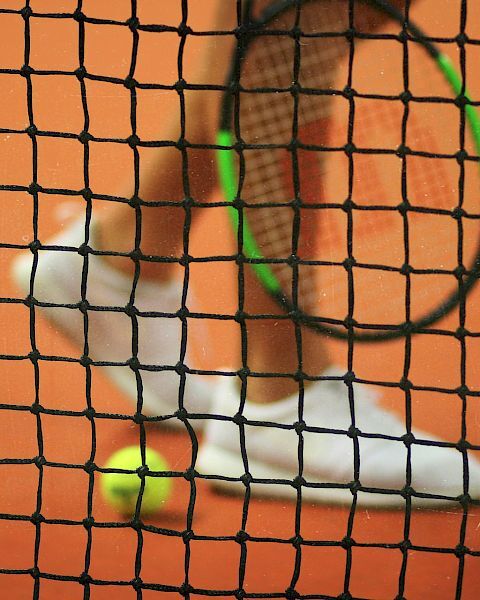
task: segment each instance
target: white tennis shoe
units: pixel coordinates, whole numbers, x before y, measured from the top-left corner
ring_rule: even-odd
[[[205,439],[199,453],[196,468],[199,473],[227,478],[241,478],[248,471],[255,481],[251,485],[252,494],[273,497],[297,498],[296,489],[290,484],[299,474],[299,456],[303,456],[303,477],[309,486],[302,486],[302,496],[305,500],[319,503],[352,504],[353,496],[348,484],[357,480],[363,488],[358,492],[358,505],[394,508],[406,505],[400,492],[407,484],[407,447],[401,438],[407,434],[404,422],[378,405],[376,392],[369,386],[353,384],[353,402],[356,428],[363,434],[358,434],[358,456],[356,456],[348,389],[339,370],[332,368],[323,374],[332,379],[316,382],[305,390],[303,419],[307,428],[318,428],[312,431],[297,432],[292,426],[299,421],[299,401],[298,394],[277,403],[260,405],[246,401],[242,413],[246,421],[244,425],[244,454],[249,466],[243,462],[240,419],[230,420],[239,412],[240,394],[235,377],[223,376],[216,393],[211,412],[221,417],[209,420],[205,433]],[[438,505],[463,494],[464,470],[461,452],[455,448],[432,444],[432,436],[416,429],[413,433],[417,442],[411,443],[411,487],[419,494],[428,496],[414,499],[414,505]],[[480,464],[470,456],[468,461],[469,493],[475,499],[480,498]],[[213,478],[213,485],[228,492],[245,493],[245,483]],[[357,461],[359,471],[356,479],[354,466]],[[300,432],[303,439],[303,449],[299,446]]]
[[[143,413],[152,416],[168,416],[174,414],[179,408],[180,374],[172,369],[180,362],[182,326],[181,321],[175,314],[181,307],[182,284],[176,281],[164,284],[140,279],[135,292],[134,306],[141,313],[136,318],[139,327],[134,326],[134,319],[121,310],[129,304],[134,279],[113,269],[100,257],[89,254],[86,286],[86,298],[89,305],[100,310],[88,310],[88,330],[89,358],[113,364],[100,367],[136,404],[139,397],[139,388],[135,372],[127,363],[134,355],[132,339],[137,328],[139,372],[142,386]],[[84,240],[84,220],[75,223],[47,244],[59,248],[55,250],[40,250],[34,281],[33,295],[38,302],[69,306],[38,307],[37,311],[59,327],[73,342],[79,345],[79,356],[83,354],[85,339],[83,314],[76,305],[81,301],[81,287],[84,258],[77,252]],[[199,375],[187,374],[183,400],[184,407],[190,413],[207,413],[211,396],[211,384]],[[24,293],[29,293],[33,259],[32,253],[24,253],[14,262],[13,271],[14,278]],[[164,422],[174,426],[183,426],[182,421],[173,417]],[[191,423],[203,423],[192,418]]]

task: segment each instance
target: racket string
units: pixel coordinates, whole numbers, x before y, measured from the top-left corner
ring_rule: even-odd
[[[299,82],[304,90],[315,90],[314,94],[298,92],[298,114],[291,93],[296,47],[289,35],[256,35],[242,69],[241,84],[246,91],[240,94],[240,136],[247,146],[243,151],[246,166],[242,197],[251,206],[244,214],[265,258],[278,261],[271,266],[286,295],[292,295],[293,270],[287,263],[297,241],[299,258],[318,264],[301,264],[299,271],[298,294],[300,307],[308,314],[343,319],[346,313],[347,273],[342,264],[348,256],[348,224],[343,204],[351,198],[353,255],[359,264],[354,270],[356,313],[368,322],[400,322],[405,308],[405,279],[399,270],[407,260],[416,269],[431,269],[413,288],[413,315],[425,312],[425,290],[432,287],[432,278],[437,276],[439,295],[448,295],[458,284],[452,273],[441,276],[440,271],[457,265],[458,234],[456,221],[447,213],[459,205],[459,166],[453,155],[460,149],[458,108],[453,107],[454,93],[424,48],[418,45],[411,49],[407,66],[412,88],[424,97],[405,106],[399,95],[404,91],[403,44],[394,40],[356,40],[352,82],[361,94],[351,102],[341,93],[348,81],[350,41],[340,37],[348,26],[348,2],[311,2],[302,6],[302,21],[310,32],[336,32],[338,37],[301,38]],[[386,22],[375,30],[372,10],[356,10],[356,24],[361,30],[398,34],[399,24]],[[294,240],[294,210],[289,205],[297,195],[303,203],[298,240]],[[270,30],[293,25],[293,13],[270,25]],[[348,127],[352,125],[352,141],[356,149],[350,161],[344,148],[348,141]],[[464,240],[466,257],[473,257],[476,247],[471,238]],[[396,208],[406,199],[412,207],[406,218]],[[471,201],[472,190],[478,190],[478,179],[466,188],[467,203]],[[384,95],[364,97],[378,83]],[[397,151],[404,143],[414,154],[404,157]],[[295,153],[286,147],[294,140],[302,144]],[[387,302],[378,302],[378,291],[383,289]],[[352,178],[352,189],[347,188],[350,174]],[[439,301],[432,295],[432,306]],[[437,241],[432,245],[432,231]]]

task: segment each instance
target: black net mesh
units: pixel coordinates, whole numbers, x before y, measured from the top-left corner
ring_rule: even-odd
[[[314,34],[320,49],[342,43],[343,72],[328,79],[317,98],[343,103],[342,128],[326,141],[314,131],[302,150],[296,143],[302,76],[303,2],[296,2],[290,15],[293,140],[241,139],[237,102],[235,151],[240,158],[239,235],[232,236],[223,195],[211,192],[217,118],[230,52],[250,31],[242,22],[246,1],[224,0],[225,22],[215,23],[214,1],[170,0],[162,5],[146,0],[105,1],[0,1],[0,25],[4,42],[0,58],[0,259],[2,267],[0,318],[4,331],[0,359],[3,393],[0,402],[0,596],[11,598],[149,598],[153,596],[241,598],[450,598],[472,600],[480,594],[479,483],[471,473],[480,452],[478,291],[461,292],[476,254],[478,231],[478,155],[466,117],[466,106],[478,107],[479,8],[467,0],[394,2],[406,17],[415,16],[437,47],[450,56],[470,95],[432,92],[412,64],[419,47],[405,23],[370,29],[361,20],[362,2],[306,2],[340,12],[342,25]],[[291,303],[298,307],[305,268],[342,270],[342,284],[333,279],[321,303],[314,300],[322,284],[311,285],[313,317],[344,327],[347,341],[335,342],[308,331],[294,312],[287,314],[271,300],[264,300],[243,251],[242,226],[249,219],[272,236],[268,222],[283,220],[270,212],[266,226],[244,202],[265,201],[266,188],[247,199],[241,188],[251,193],[248,152],[264,152],[263,143],[279,147],[294,167],[283,196],[265,208],[280,212],[288,205],[286,245],[269,253],[268,242],[258,233],[265,258],[253,262],[286,266]],[[133,516],[121,519],[101,497],[100,482],[109,454],[126,444],[145,449],[152,446],[167,456],[170,471],[139,466],[140,494]],[[453,290],[460,289],[458,307],[434,327],[385,345],[360,345],[353,330],[394,326],[437,306]],[[412,458],[420,447],[456,452],[458,488],[453,492],[425,490],[412,471]],[[304,448],[312,436],[349,439],[351,456],[347,475],[311,478]],[[346,427],[308,423],[305,401],[310,384],[343,384],[350,421]],[[362,443],[381,438],[405,449],[403,484],[362,475]],[[198,467],[197,458],[207,435],[198,429],[207,423],[234,436],[242,471]],[[377,43],[390,43],[401,74],[401,89],[364,90],[356,60],[375,61]],[[288,422],[248,417],[249,392],[284,389],[298,398],[296,415]],[[302,164],[302,153],[333,155],[333,171],[326,170],[331,197],[303,208],[300,168],[313,169],[310,158]],[[404,424],[401,436],[362,428],[361,389],[370,386],[382,399],[384,408]],[[275,432],[294,439],[296,469],[291,477],[254,471],[259,454],[277,454]],[[327,256],[300,239],[305,213],[328,216],[333,242]],[[139,515],[146,484],[161,477],[173,480],[173,496],[160,514]],[[124,244],[100,243],[97,224],[111,219],[120,205],[127,207]],[[428,123],[429,114],[449,132],[444,147],[431,147],[429,139],[408,130],[409,117]],[[196,400],[222,385],[211,381],[235,381],[234,409],[216,410]],[[151,275],[161,279],[172,265],[178,283],[173,309],[150,285]],[[340,370],[327,373],[317,368],[309,351],[322,340]],[[149,232],[166,214],[172,230],[160,253]],[[368,102],[393,104],[398,114],[384,124],[368,110]],[[377,510],[371,496],[394,498],[395,511]],[[264,447],[249,457],[253,429],[263,431]],[[397,178],[388,174],[396,198],[391,198],[382,177],[394,159]],[[124,279],[110,284],[104,264],[118,265]],[[358,268],[366,273],[355,313],[354,292]],[[64,300],[58,291],[75,273],[73,297]],[[340,506],[320,503],[333,489],[342,492]],[[281,92],[259,80],[263,102]],[[28,255],[22,274],[11,275],[13,261]],[[389,217],[396,218],[395,249],[388,237]],[[160,411],[156,402],[163,392],[175,400]],[[207,46],[216,65],[200,67]],[[98,292],[98,281],[115,291],[106,298]],[[391,300],[397,285],[389,276],[401,278],[403,289]],[[155,165],[167,165],[173,174],[165,178]],[[449,173],[437,190],[436,171]],[[376,175],[362,188],[362,172]],[[192,109],[196,97],[204,98],[201,111]],[[169,330],[156,355],[156,338]],[[416,428],[433,432],[431,436],[415,437]],[[342,454],[331,457],[331,464],[346,462]],[[364,232],[370,246],[355,245]],[[75,235],[61,237],[75,221]],[[212,486],[234,494],[218,496]],[[424,258],[411,267],[411,255]]]

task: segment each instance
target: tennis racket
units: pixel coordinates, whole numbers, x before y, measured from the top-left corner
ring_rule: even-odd
[[[220,181],[238,239],[239,250],[262,284],[281,307],[305,325],[329,336],[367,341],[387,340],[425,330],[462,303],[477,281],[480,273],[479,186],[480,118],[463,85],[459,70],[397,7],[382,0],[286,0],[274,2],[250,2],[232,62],[223,100],[217,146]]]

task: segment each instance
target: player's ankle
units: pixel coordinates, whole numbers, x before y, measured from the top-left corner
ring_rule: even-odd
[[[305,371],[303,378],[299,377],[297,372],[293,369],[282,372],[278,371],[278,376],[268,376],[268,373],[274,372],[265,365],[261,368],[250,368],[258,374],[266,374],[263,376],[253,376],[248,378],[247,391],[246,395],[249,402],[257,404],[270,404],[281,401],[294,395],[298,395],[301,389],[306,389],[317,380],[310,378],[328,371],[332,365],[328,360],[324,360],[317,368],[314,372]]]
[[[139,252],[135,252],[134,241],[127,245],[127,240],[133,240],[133,236],[119,236],[117,231],[111,231],[115,227],[108,222],[99,221],[95,226],[94,235],[94,243],[96,249],[107,253],[101,256],[108,266],[125,275],[132,278],[139,263],[141,278],[161,283],[168,283],[180,277],[180,269],[176,261],[171,261],[171,257],[165,257],[143,253],[143,249]]]

